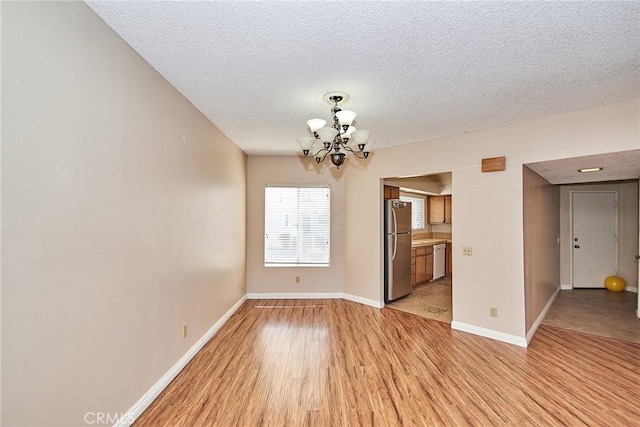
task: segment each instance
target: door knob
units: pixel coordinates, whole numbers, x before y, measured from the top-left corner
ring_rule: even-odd
[[[574,248],[580,248],[580,246],[578,245],[574,245]]]

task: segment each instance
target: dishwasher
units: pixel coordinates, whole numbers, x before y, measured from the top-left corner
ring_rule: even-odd
[[[433,280],[438,279],[445,276],[445,252],[446,244],[437,244],[433,246]]]

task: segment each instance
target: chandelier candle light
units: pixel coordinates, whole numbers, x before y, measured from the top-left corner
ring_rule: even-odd
[[[315,160],[319,164],[329,156],[333,164],[338,168],[344,163],[346,152],[352,152],[357,158],[366,159],[371,151],[375,142],[370,136],[370,130],[357,130],[351,125],[356,116],[355,111],[343,110],[339,106],[349,101],[349,95],[342,92],[330,92],[323,96],[324,102],[332,106],[331,110],[333,119],[333,126],[326,127],[326,120],[315,118],[307,121],[308,127],[313,136],[307,136],[296,138],[306,157],[312,149],[317,139],[324,146],[314,154]],[[354,149],[348,145],[350,139],[354,145]]]

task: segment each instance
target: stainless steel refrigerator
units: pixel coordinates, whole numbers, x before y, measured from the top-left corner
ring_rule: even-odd
[[[411,203],[402,201],[397,199],[385,200],[385,297],[385,302],[387,303],[409,295],[411,290]]]

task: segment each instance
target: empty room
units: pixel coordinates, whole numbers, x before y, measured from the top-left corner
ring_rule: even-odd
[[[92,1],[1,1],[1,43],[1,379],[0,423],[4,426],[316,426],[637,425],[640,418],[639,222],[640,138],[640,2],[572,2],[246,1]]]

